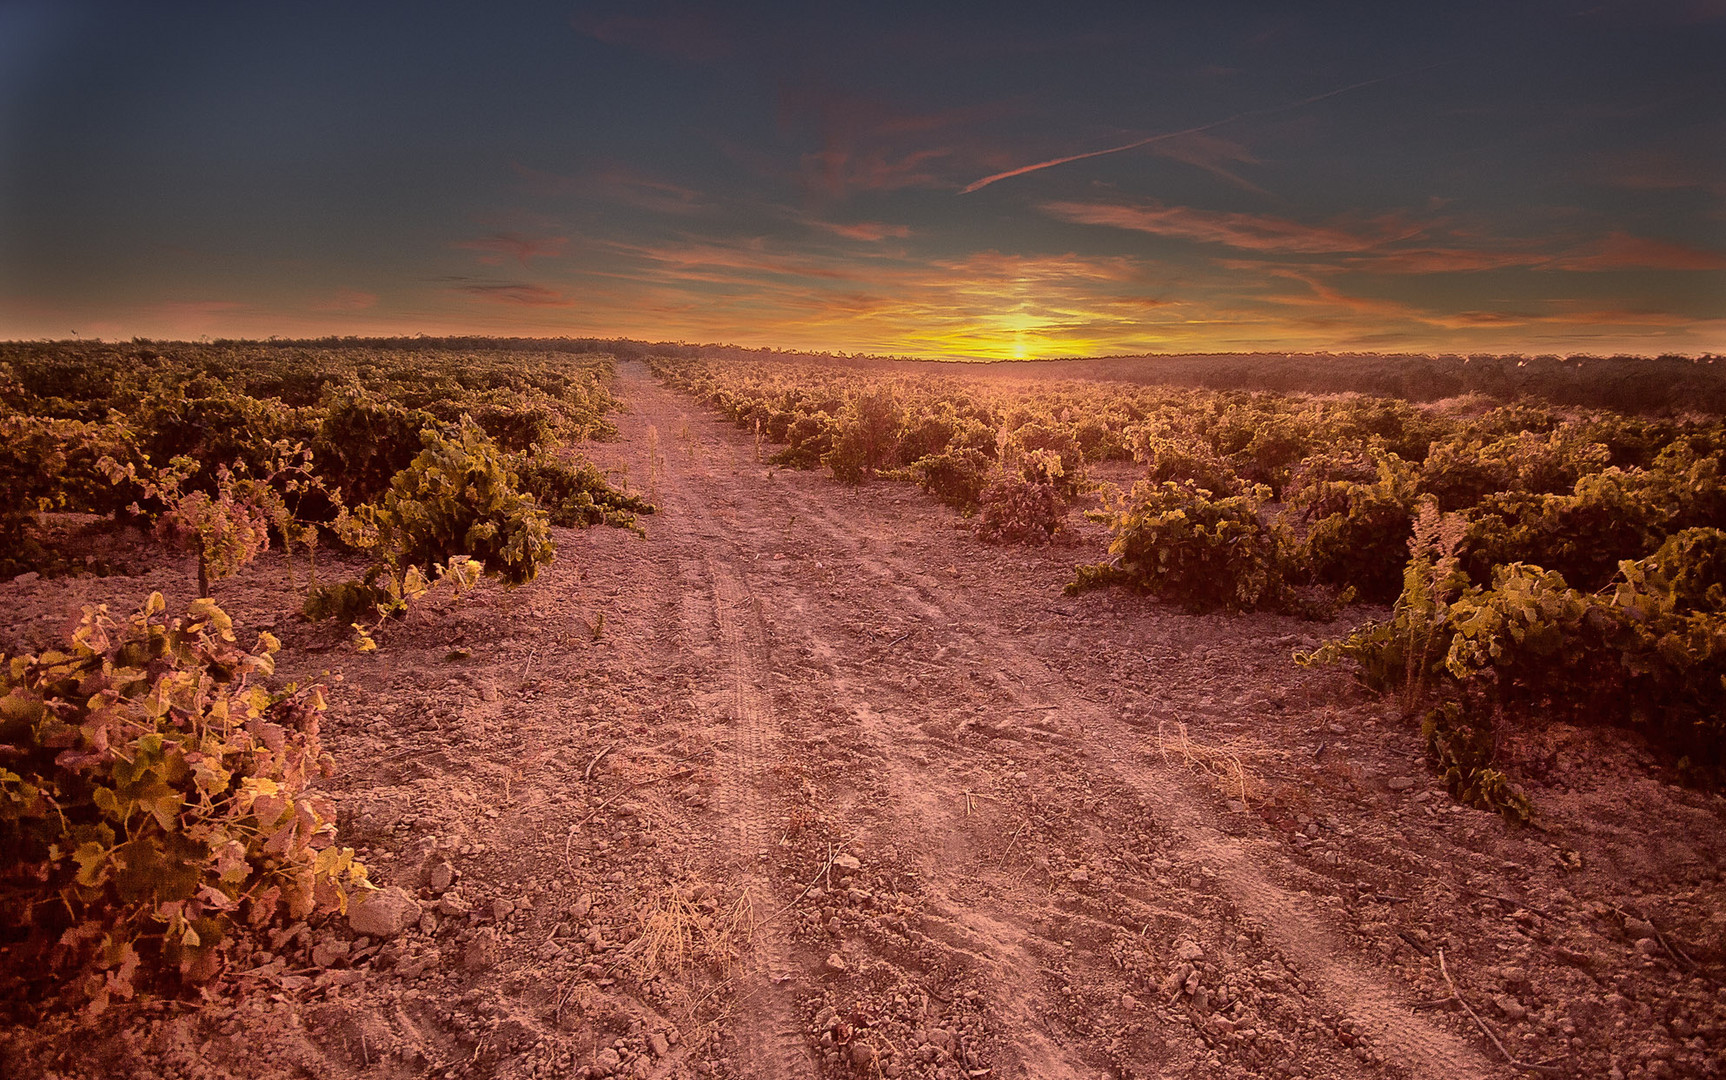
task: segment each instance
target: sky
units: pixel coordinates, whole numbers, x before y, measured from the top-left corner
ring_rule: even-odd
[[[1726,352],[1726,0],[1433,3],[679,3],[224,3],[0,0],[0,338],[184,338],[402,334],[593,335],[848,352],[988,359],[1158,352],[1293,351],[1644,353]]]

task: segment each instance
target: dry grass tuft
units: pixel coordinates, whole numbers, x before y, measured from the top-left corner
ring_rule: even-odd
[[[1175,725],[1176,731],[1172,737],[1165,733],[1165,724],[1159,721],[1157,738],[1159,751],[1166,762],[1173,755],[1214,780],[1228,796],[1250,805],[1261,785],[1245,768],[1238,753],[1226,746],[1197,743],[1190,739],[1185,723]]]
[[[682,890],[671,889],[652,900],[640,918],[641,930],[629,948],[647,969],[660,972],[676,972],[696,963],[710,963],[722,972],[736,963],[744,947],[753,939],[756,925],[753,900],[747,888],[731,906],[712,913],[705,911]]]

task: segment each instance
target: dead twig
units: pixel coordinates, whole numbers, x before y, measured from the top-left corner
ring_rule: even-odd
[[[566,869],[573,871],[571,852],[574,837],[581,827],[618,799],[638,789],[675,779],[693,775],[696,770],[686,769],[669,774],[636,782],[625,787],[606,799],[587,815],[570,827],[567,835],[564,855]]]
[[[1669,943],[1665,936],[1651,920],[1640,913],[1633,913],[1613,906],[1613,910],[1623,919],[1634,917],[1648,924],[1653,931],[1656,940],[1667,952],[1673,959],[1691,967],[1695,967],[1695,961]]]
[[[583,774],[583,782],[586,783],[590,781],[594,768],[613,750],[617,747],[618,743],[614,742],[598,753],[590,762]]]
[[[1523,1062],[1510,1053],[1504,1045],[1475,1011],[1460,994],[1448,970],[1443,949],[1438,949],[1437,954],[1440,970],[1453,999],[1458,1003],[1493,1044],[1513,1068],[1552,1075],[1561,1075],[1565,1070],[1552,1065]]]
[[[1433,955],[1432,949],[1428,946],[1422,943],[1407,932],[1399,930],[1397,933],[1398,937],[1412,948],[1423,955],[1429,957]]]
[[[996,797],[981,793],[965,790],[962,793],[966,801],[966,808],[965,812],[967,817],[971,815],[975,809],[975,800],[980,799],[985,799],[991,801],[1000,801]]]
[[[1022,833],[1029,823],[1028,816],[1010,837],[1009,842],[998,865],[998,869],[1004,869],[1008,858]]]

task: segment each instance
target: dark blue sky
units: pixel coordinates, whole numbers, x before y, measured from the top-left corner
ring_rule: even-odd
[[[0,0],[0,336],[169,336],[400,332],[589,333],[935,355],[997,356],[1242,348],[1692,352],[1726,347],[1726,1],[1409,5],[1353,4],[839,5],[34,3]]]

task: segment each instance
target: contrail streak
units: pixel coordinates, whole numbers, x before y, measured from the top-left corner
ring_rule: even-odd
[[[1201,125],[1177,131],[1158,134],[1114,147],[1052,159],[1012,169],[982,178],[963,188],[958,194],[968,194],[999,181],[1032,172],[1076,161],[1113,154],[1168,140],[1203,132],[1250,117],[1274,114],[1306,106],[1322,100],[1386,81],[1389,75],[1356,83],[1286,104],[1242,112]]]

